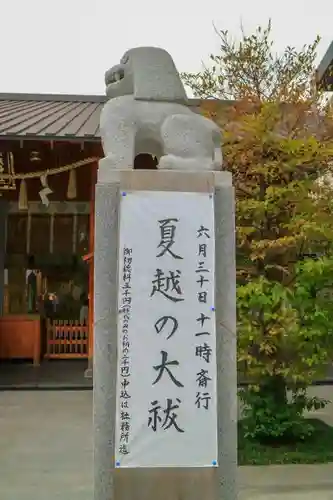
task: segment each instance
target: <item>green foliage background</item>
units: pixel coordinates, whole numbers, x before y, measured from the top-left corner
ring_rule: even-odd
[[[236,195],[237,259],[237,302],[238,358],[240,366],[252,383],[243,393],[247,436],[260,439],[305,439],[311,432],[311,424],[306,425],[302,418],[304,411],[326,403],[307,398],[306,387],[313,379],[323,373],[333,354],[333,306],[332,301],[333,279],[333,214],[332,191],[333,129],[332,108],[316,85],[314,65],[319,38],[299,51],[288,46],[282,54],[274,54],[271,22],[266,28],[258,27],[254,34],[248,35],[242,31],[239,41],[233,41],[225,31],[217,32],[221,42],[219,55],[211,55],[209,65],[198,74],[182,74],[185,84],[191,88],[196,97],[211,99],[203,107],[203,112],[220,124],[223,135],[223,168],[232,172]],[[287,397],[288,388],[292,391],[292,397]]]

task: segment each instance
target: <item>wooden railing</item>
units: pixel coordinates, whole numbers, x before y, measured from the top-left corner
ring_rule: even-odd
[[[80,324],[79,321],[73,321],[53,320],[47,319],[47,330],[46,351],[45,358],[50,359],[63,359],[84,358],[88,358],[88,334],[89,328],[87,324]]]

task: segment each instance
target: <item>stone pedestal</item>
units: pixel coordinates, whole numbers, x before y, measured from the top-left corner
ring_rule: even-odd
[[[95,212],[95,294],[94,397],[94,500],[153,500],[158,496],[159,500],[174,500],[178,498],[185,500],[237,500],[236,480],[237,464],[237,386],[236,363],[236,323],[234,195],[230,173],[224,172],[141,171],[107,169],[107,159],[103,159],[103,182],[99,179],[96,187]],[[114,457],[115,443],[116,389],[117,365],[117,257],[119,193],[127,190],[140,190],[214,192],[216,252],[216,309],[218,412],[218,467],[207,468],[129,469],[115,469]]]

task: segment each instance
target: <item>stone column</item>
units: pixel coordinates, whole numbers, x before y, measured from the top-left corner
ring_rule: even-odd
[[[237,349],[236,326],[236,273],[235,250],[235,201],[231,175],[225,172],[215,173],[215,227],[216,249],[216,320],[218,405],[219,487],[219,500],[235,500],[237,496],[237,367],[236,355]]]
[[[114,462],[114,437],[116,402],[117,346],[117,248],[118,226],[118,200],[119,184],[115,181],[108,183],[97,183],[96,187],[95,208],[95,244],[94,257],[95,261],[94,272],[94,344],[93,367],[94,407],[93,413],[94,423],[94,500],[111,500],[114,496],[113,480]]]
[[[6,241],[6,237],[7,215],[7,208],[8,208],[7,204],[4,200],[0,200],[0,316],[3,312],[4,288],[4,269],[5,263]]]
[[[100,130],[105,157],[99,164],[95,203],[95,266],[94,421],[95,455],[94,468],[94,500],[163,500],[236,500],[237,432],[236,327],[234,196],[230,173],[222,172],[221,130],[215,123],[190,111],[187,106],[186,92],[171,56],[164,49],[153,47],[135,47],[125,53],[120,62],[105,73],[107,100],[100,115]],[[150,191],[200,192],[213,196],[216,222],[215,235],[215,283],[216,301],[215,305],[217,364],[218,461],[213,460],[212,467],[165,467],[115,468],[115,438],[117,355],[117,277],[119,192]],[[149,153],[158,158],[158,171],[132,170],[137,153]]]
[[[230,174],[226,172],[208,172],[128,171],[110,170],[107,180],[103,175],[103,182],[98,182],[96,189],[95,254],[95,334],[94,357],[94,500],[135,500],[153,500],[158,490],[159,500],[173,500],[178,496],[185,500],[237,500],[236,478],[237,466],[237,400],[235,300],[235,252],[234,193]],[[216,322],[217,352],[218,432],[219,467],[215,468],[195,469],[174,468],[164,469],[115,469],[114,458],[115,438],[117,356],[117,261],[119,192],[128,189],[155,189],[161,189],[167,185],[170,191],[170,177],[175,191],[202,191],[205,185],[214,183],[215,195],[216,241]],[[107,158],[103,162],[105,168]]]

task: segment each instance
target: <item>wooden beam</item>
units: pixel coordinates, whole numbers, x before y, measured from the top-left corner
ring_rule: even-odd
[[[54,213],[51,213],[50,218],[50,225],[49,244],[49,250],[50,254],[53,254],[54,246]]]
[[[77,244],[77,239],[78,223],[78,219],[77,214],[74,214],[73,217],[73,223],[72,242],[72,251],[74,255],[76,254]]]

